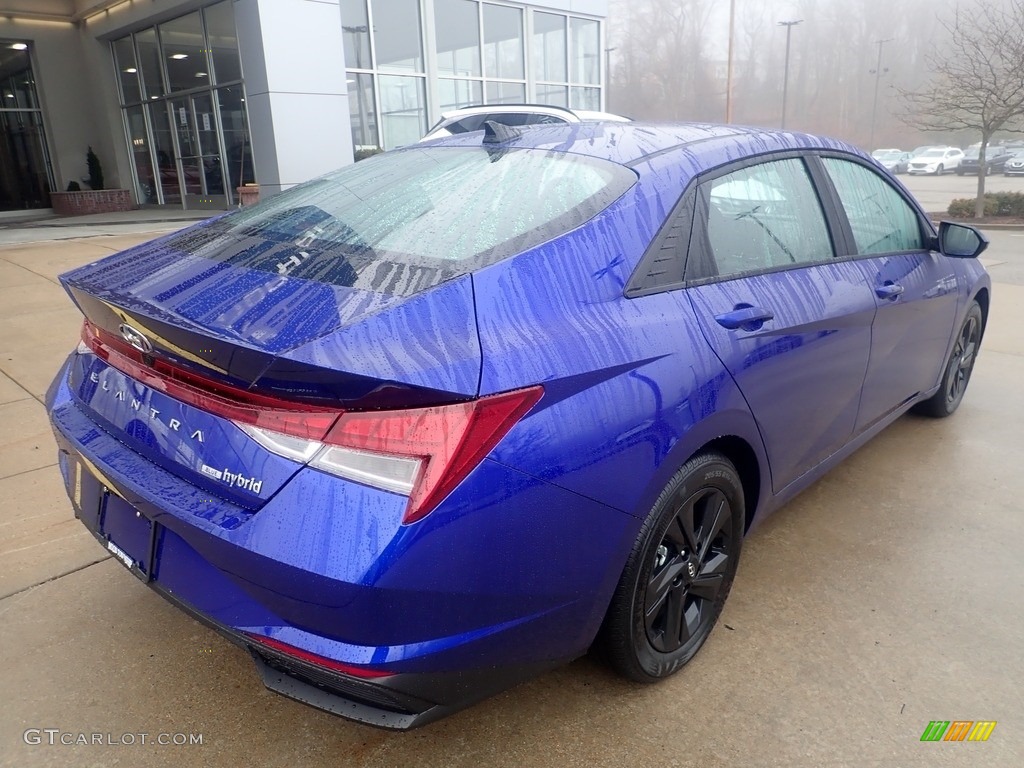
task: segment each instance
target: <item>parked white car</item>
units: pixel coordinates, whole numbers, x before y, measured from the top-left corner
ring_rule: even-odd
[[[486,121],[492,121],[509,126],[524,126],[528,125],[576,123],[587,121],[629,122],[630,119],[616,114],[585,110],[571,110],[557,106],[526,104],[507,104],[505,105],[486,105],[467,107],[443,113],[440,121],[431,128],[421,141],[474,131],[482,130]]]
[[[921,154],[911,159],[908,170],[908,174],[924,174],[941,175],[947,172],[955,172],[964,156],[964,152],[958,148],[952,147],[934,147],[925,151]]]

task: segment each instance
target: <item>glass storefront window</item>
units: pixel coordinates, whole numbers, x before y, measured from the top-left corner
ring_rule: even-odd
[[[237,40],[232,6],[230,0],[207,8],[203,11],[208,39],[210,56],[213,64],[213,76],[218,83],[225,83],[242,79]]]
[[[37,97],[28,44],[18,41],[0,41],[0,211],[48,207],[50,203],[51,180],[50,167],[42,116]]]
[[[209,65],[207,61],[202,26],[199,12],[194,12],[185,16],[177,18],[159,25],[159,32],[162,45],[169,87],[171,91],[186,90],[209,84],[210,80]]]
[[[533,38],[535,77],[539,81],[567,82],[567,21],[565,16],[538,12],[533,14]]]
[[[373,28],[377,68],[396,71],[424,73],[419,0],[373,0],[374,22]],[[384,87],[383,82],[380,87],[383,94]]]
[[[438,83],[439,108],[442,112],[481,103],[481,82],[474,80],[461,80],[441,79]]]
[[[572,86],[571,91],[571,102],[570,106],[575,109],[590,110],[596,111],[600,110],[600,89],[595,88]]]
[[[571,18],[572,46],[571,69],[570,74],[572,83],[596,85],[600,83],[600,60],[599,56],[600,40],[599,22],[593,20],[577,18]]]
[[[136,58],[131,36],[114,41],[113,45],[115,57],[115,65],[117,69],[122,91],[123,103],[135,103],[141,101],[141,91]]]
[[[375,149],[380,147],[373,81],[373,76],[368,74],[348,73],[348,97],[352,129],[353,145],[355,151]]]
[[[248,132],[242,78],[232,0],[224,0],[112,42],[112,50],[124,99],[124,117],[141,203],[184,204],[188,207],[227,207],[234,198],[235,187],[255,181]]]
[[[495,82],[491,81],[486,83],[486,104],[521,104],[526,101],[525,84],[519,83],[515,83]]]
[[[370,48],[370,36],[366,0],[341,0],[341,14],[344,36],[344,44],[346,64],[346,68],[367,69],[372,68]]]
[[[138,66],[141,71],[145,98],[154,99],[164,95],[162,64],[155,29],[151,28],[134,34],[139,57]]]
[[[435,0],[434,10],[439,74],[457,77],[479,77],[481,73],[478,4],[470,0]]]
[[[394,148],[416,143],[426,131],[426,107],[424,79],[419,77],[380,75],[379,80],[383,140],[386,148]]]
[[[144,104],[126,108],[125,113],[126,125],[131,152],[133,157],[137,183],[140,195],[140,202],[147,204],[154,204],[158,202],[156,187],[158,182],[154,175],[147,130]]]
[[[522,10],[513,7],[484,4],[483,9],[485,74],[486,78],[513,79],[525,79],[523,51],[523,27]]]
[[[166,102],[160,102],[149,107],[154,152],[157,162],[157,181],[162,191],[164,203],[180,203],[182,199],[177,170],[177,158],[168,117]]]
[[[252,151],[249,135],[243,92],[240,84],[219,89],[215,92],[220,112],[225,151],[226,189],[232,192],[236,187],[255,182],[252,157]]]
[[[568,86],[563,85],[537,84],[536,89],[538,103],[554,106],[568,107]]]

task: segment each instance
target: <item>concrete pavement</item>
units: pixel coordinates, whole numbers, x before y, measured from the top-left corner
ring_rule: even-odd
[[[1019,765],[1024,751],[1024,544],[1020,385],[1024,380],[1024,241],[1009,233],[992,233],[993,247],[986,256],[996,280],[989,331],[966,400],[955,417],[941,422],[906,416],[764,524],[745,544],[739,575],[719,625],[695,661],[672,680],[647,688],[620,681],[591,659],[583,659],[420,731],[395,735],[346,722],[266,692],[245,654],[172,607],[128,574],[72,519],[40,398],[60,362],[77,341],[80,318],[55,281],[56,274],[144,239],[139,233],[0,247],[0,626],[0,766],[305,766],[838,766]],[[920,743],[920,735],[930,720],[998,720],[987,743]],[[72,740],[98,732],[106,743],[74,746],[24,743],[26,729],[57,729]],[[202,737],[202,745],[158,745],[159,734]]]

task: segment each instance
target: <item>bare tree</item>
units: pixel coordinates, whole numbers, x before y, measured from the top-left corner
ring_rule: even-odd
[[[907,111],[903,117],[908,124],[925,131],[969,130],[980,134],[979,163],[975,217],[984,216],[985,177],[987,172],[986,151],[995,131],[1019,131],[1024,121],[1024,0],[1007,0],[1002,6],[979,1],[968,8],[957,7],[951,19],[941,22],[948,38],[925,57],[932,77],[921,89],[901,92],[907,104]]]

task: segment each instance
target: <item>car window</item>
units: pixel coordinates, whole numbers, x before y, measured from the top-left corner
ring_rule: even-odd
[[[524,126],[531,123],[532,115],[525,113],[496,113],[485,116],[485,121],[492,121],[506,126],[515,127]],[[484,128],[482,122],[480,128]]]
[[[616,163],[581,155],[542,150],[482,147],[420,147],[384,153],[289,189],[262,202],[187,231],[168,241],[168,248],[178,247],[215,261],[330,284],[402,295],[411,295],[549,241],[589,221],[627,191],[636,182],[637,174]]]
[[[917,250],[924,247],[918,214],[886,180],[872,170],[856,163],[836,158],[826,157],[823,162],[835,186],[852,229],[858,253],[862,255]]]
[[[537,124],[562,124],[568,121],[554,115],[546,114],[533,114],[529,116],[528,124],[532,125]]]
[[[706,225],[707,241],[713,266],[719,277],[826,260],[834,257],[822,208],[803,162],[798,159],[787,159],[747,167],[705,183],[708,202]],[[688,278],[707,276],[690,274]]]
[[[483,126],[484,119],[489,116],[483,115],[470,115],[443,126],[453,135],[481,130]]]

